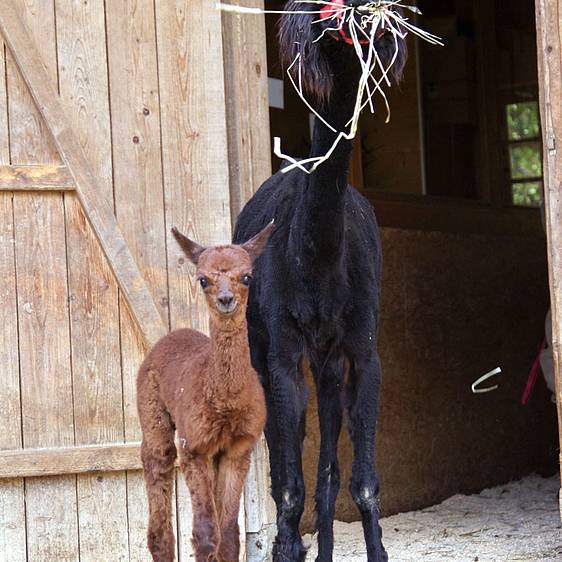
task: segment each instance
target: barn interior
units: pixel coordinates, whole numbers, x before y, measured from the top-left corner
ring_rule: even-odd
[[[390,90],[391,121],[386,125],[384,105],[379,102],[375,115],[364,113],[355,146],[349,181],[371,201],[380,224],[384,256],[379,347],[383,369],[378,434],[377,465],[380,479],[382,513],[387,515],[432,505],[456,493],[471,493],[533,473],[553,474],[557,469],[556,407],[543,380],[539,380],[527,405],[521,405],[521,395],[545,334],[545,316],[549,307],[546,243],[541,217],[542,187],[542,153],[538,93],[534,1],[422,0],[417,3],[423,14],[418,23],[443,38],[446,47],[437,47],[409,38],[409,58],[402,83]],[[266,16],[271,137],[281,137],[285,154],[306,157],[310,143],[311,115],[290,85],[279,63],[276,36],[277,16]],[[311,392],[304,462],[308,501],[302,526],[309,529],[313,522],[313,495],[319,439],[314,397]],[[347,489],[352,453],[347,433],[343,430],[339,450],[343,478],[336,516],[343,521],[357,520],[358,514]],[[499,366],[502,370],[493,392],[474,394],[470,385],[483,374]],[[266,9],[281,9],[282,0],[266,0]],[[274,171],[281,162],[272,154]]]

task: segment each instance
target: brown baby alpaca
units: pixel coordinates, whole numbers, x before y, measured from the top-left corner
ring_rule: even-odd
[[[184,475],[191,495],[193,515],[192,540],[197,562],[237,562],[239,555],[239,529],[237,520],[241,495],[250,460],[250,454],[264,427],[266,411],[262,387],[250,363],[246,319],[246,307],[253,263],[264,248],[274,226],[270,225],[242,246],[233,245],[209,248],[202,247],[173,229],[173,234],[187,256],[196,265],[198,281],[204,289],[210,320],[210,338],[195,330],[183,329],[172,332],[160,340],[150,352],[140,368],[137,379],[137,405],[143,437],[141,451],[149,508],[148,547],[155,562],[173,562],[175,541],[172,528],[171,501],[176,450],[173,432],[178,431],[180,468]]]

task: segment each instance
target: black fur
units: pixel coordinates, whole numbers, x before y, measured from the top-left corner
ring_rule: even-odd
[[[330,62],[331,52],[339,42],[327,33],[319,42],[314,42],[322,32],[325,27],[335,27],[334,21],[327,23],[312,23],[321,17],[316,13],[308,14],[283,14],[280,19],[278,37],[282,64],[284,68],[288,68],[300,52],[303,63],[303,73],[302,78],[305,91],[310,94],[315,102],[325,104],[329,99],[332,92],[334,82],[333,69]],[[377,41],[376,47],[381,60],[385,66],[391,61],[396,49],[396,42],[388,32]],[[389,73],[396,84],[400,81],[407,56],[407,49],[404,40],[399,40],[398,55]],[[322,6],[318,4],[308,5],[290,0],[285,6],[285,11],[318,11]],[[353,0],[346,3],[357,5],[364,3],[359,0]],[[293,67],[293,77],[297,81],[296,67]],[[342,45],[351,52],[349,45]]]
[[[381,252],[378,230],[372,207],[356,190],[347,185],[351,141],[341,141],[329,160],[309,176],[298,170],[276,174],[266,181],[241,212],[235,229],[234,242],[241,243],[252,237],[274,218],[275,228],[268,246],[255,265],[248,309],[249,336],[253,363],[264,385],[268,409],[266,436],[269,447],[273,497],[276,503],[278,532],[273,551],[274,562],[301,562],[306,554],[298,531],[305,495],[301,460],[307,392],[302,370],[303,358],[308,358],[313,372],[318,400],[321,446],[316,494],[317,524],[319,535],[318,562],[332,562],[334,502],[339,488],[337,444],[345,407],[354,453],[350,491],[361,513],[369,562],[386,562],[387,556],[382,545],[377,496],[378,483],[374,468],[375,427],[381,373],[376,345],[378,322]],[[325,76],[330,76],[333,81],[322,115],[337,128],[343,128],[352,113],[359,72],[354,52],[350,46],[329,39],[319,48],[308,49],[307,60],[312,69],[307,80],[319,82],[321,92],[326,86]],[[310,32],[305,17],[288,15],[283,18],[281,29],[282,48],[294,49],[294,39]],[[311,156],[324,155],[335,139],[335,134],[317,120],[311,150]]]

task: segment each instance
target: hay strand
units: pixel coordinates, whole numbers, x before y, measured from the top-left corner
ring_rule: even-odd
[[[299,53],[288,67],[286,72],[293,87],[308,109],[326,126],[337,135],[332,145],[325,155],[313,157],[298,161],[282,152],[280,137],[274,137],[274,155],[291,163],[282,169],[283,174],[296,168],[308,174],[312,173],[329,158],[342,139],[351,140],[356,136],[361,111],[368,106],[371,113],[375,113],[374,98],[377,94],[382,98],[387,112],[386,123],[390,121],[390,106],[383,86],[390,87],[389,73],[399,54],[398,38],[405,39],[408,32],[433,45],[443,45],[440,38],[418,27],[395,9],[400,8],[417,15],[422,13],[416,6],[404,4],[402,0],[376,0],[357,7],[343,5],[325,0],[295,0],[297,4],[320,6],[318,10],[265,10],[229,4],[216,3],[217,9],[242,14],[323,14],[322,9],[328,6],[332,10],[328,17],[315,19],[312,24],[334,21],[338,25],[326,27],[313,42],[319,42],[328,32],[339,33],[344,25],[348,26],[351,42],[361,67],[361,71],[353,114],[346,124],[346,130],[340,131],[327,122],[306,98],[302,84],[303,60]],[[395,49],[392,57],[386,68],[377,52],[375,41],[378,33],[383,31],[391,34],[394,39]],[[298,80],[294,79],[292,72],[295,66]]]

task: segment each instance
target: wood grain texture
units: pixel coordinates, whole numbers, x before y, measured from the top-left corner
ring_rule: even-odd
[[[161,165],[159,107],[155,27],[152,2],[132,0],[107,4],[107,23],[112,129],[115,207],[120,227],[155,299],[163,322],[167,323],[168,312],[167,299],[165,235]],[[138,439],[139,435],[134,388],[137,369],[146,351],[128,317],[128,307],[121,306],[126,440]]]
[[[104,255],[79,201],[75,194],[66,194],[65,199],[69,288],[70,292],[75,431],[76,445],[120,442],[123,438],[123,426],[118,297],[117,285]],[[105,36],[104,1],[56,0],[57,40],[60,96],[71,126],[96,178],[98,191],[109,207],[113,206],[111,137]],[[125,472],[111,474],[82,474],[77,477],[77,496],[81,562],[96,562],[100,560],[124,561],[129,559],[127,516],[127,497]],[[94,470],[104,456],[102,451],[88,471]],[[76,457],[71,453],[67,459]]]
[[[185,326],[207,331],[207,313],[203,298],[193,275],[193,267],[189,265],[170,234],[170,226],[176,226],[183,232],[204,244],[227,243],[231,238],[229,181],[220,12],[209,8],[209,3],[203,0],[173,0],[156,3],[156,20],[162,118],[162,149],[168,243],[170,321],[173,329]],[[188,560],[192,555],[191,538],[191,522],[192,516],[188,494],[184,483],[178,481],[177,494],[179,560]],[[194,29],[204,29],[206,33],[194,33]]]
[[[17,322],[17,302],[15,268],[13,211],[12,193],[0,193],[0,297],[2,304],[0,311],[0,363],[3,367],[0,391],[0,449],[9,449],[21,447],[21,408],[19,382],[19,364]],[[13,552],[13,562],[25,562],[25,515],[23,477],[0,481],[0,553]],[[0,41],[0,164],[9,164],[9,154],[7,108],[7,94],[5,78],[4,44]]]
[[[72,385],[69,343],[68,294],[67,288],[64,213],[61,193],[19,193],[14,198],[15,246],[17,283],[23,447],[73,445],[74,429],[72,410]],[[76,477],[64,476],[44,479],[33,479],[26,482],[25,491],[27,546],[27,558],[31,560],[48,560],[75,561],[79,560],[76,512]],[[15,69],[12,48],[7,71],[9,102],[11,164],[59,164],[60,160],[19,72]],[[57,80],[54,6],[52,1],[38,2],[19,0],[2,6],[2,17],[10,9],[17,10],[20,26],[26,36],[26,47],[35,50],[41,46],[42,80],[56,95]]]
[[[26,165],[22,166],[0,165],[0,190],[5,191],[71,191],[75,189],[74,182],[68,170],[65,166],[55,165]],[[8,143],[8,134],[4,138],[0,139],[0,143],[5,139]]]
[[[14,214],[17,220],[16,237],[16,259],[17,269],[23,432],[24,447],[71,446],[74,442],[72,381],[71,377],[64,219],[62,199],[59,194],[46,193],[16,196],[14,203]],[[28,556],[33,560],[50,559],[54,552],[60,552],[60,560],[78,560],[78,540],[76,514],[76,490],[74,476],[41,480],[31,480],[26,483],[26,511],[28,538]]]
[[[222,23],[224,78],[228,140],[228,158],[230,189],[231,222],[232,226],[244,204],[271,174],[271,169],[268,88],[265,28],[264,16],[245,17],[239,14],[222,12]],[[254,452],[244,491],[244,499],[240,514],[245,515],[244,525],[248,558],[250,562],[264,559],[269,551],[275,520],[275,509],[269,493],[270,487],[266,444],[263,436]],[[263,8],[263,0],[252,0],[247,6]]]
[[[227,243],[231,238],[228,158],[222,53],[221,13],[211,8],[206,0],[177,0],[156,4],[156,12],[162,116],[163,165],[165,184],[166,220],[169,227],[176,226],[187,235],[204,244]],[[207,331],[207,314],[201,293],[193,275],[193,268],[184,258],[168,229],[168,251],[171,325],[173,329],[185,326]],[[194,29],[205,29],[206,33],[193,33]]]
[[[245,203],[271,174],[271,141],[269,125],[269,111],[265,24],[264,16],[253,16],[249,18],[245,15],[222,11],[222,25],[226,113],[228,132],[228,161],[230,173],[231,216],[233,224]],[[263,0],[252,0],[248,2],[234,2],[242,5],[263,9]]]
[[[5,166],[10,165],[9,140],[8,109],[8,103],[6,77],[6,48],[4,43],[0,38],[0,165]]]
[[[160,108],[154,10],[153,2],[148,0],[125,0],[121,2],[106,2],[106,12],[113,152],[115,209],[119,224],[151,292],[163,322],[168,323],[167,271],[160,135]],[[129,308],[122,299],[120,304],[124,418],[126,442],[140,439],[136,407],[136,374],[147,350],[137,329],[131,319]],[[129,538],[131,560],[151,560],[146,544],[146,530],[148,514],[144,484],[141,472],[127,474]]]
[[[98,445],[72,446],[62,447],[7,450],[3,450],[0,459],[0,478],[10,478],[16,475],[27,477],[32,477],[95,472],[112,472],[128,470],[137,470],[141,468],[140,455],[140,442],[123,444],[110,443]]]
[[[543,137],[544,157],[544,193],[545,205],[552,321],[552,347],[554,360],[559,433],[562,445],[562,254],[562,161],[559,154],[562,149],[562,106],[560,102],[562,98],[562,0],[536,0],[538,65],[539,77],[540,107]],[[562,518],[562,498],[560,504]]]
[[[98,192],[96,179],[57,96],[56,89],[49,79],[45,68],[41,63],[41,56],[34,46],[22,21],[13,0],[6,0],[0,13],[0,29],[37,104],[63,159],[74,177],[80,200],[102,246],[114,273],[146,340],[153,343],[167,331],[159,315],[155,304],[134,260],[123,236],[116,223],[111,207]]]
[[[6,55],[10,131],[11,143],[17,145],[12,152],[11,163],[15,165],[24,164],[60,164],[61,160],[48,128],[35,104],[11,50],[7,48]],[[57,77],[54,17],[54,5],[52,0],[38,1],[10,0],[10,5],[2,5],[3,13],[9,6],[19,14],[18,20],[23,20],[27,34],[31,36],[26,39],[32,49],[41,46],[42,57],[40,59],[44,77],[52,89],[56,89]],[[32,40],[37,37],[37,46]]]

